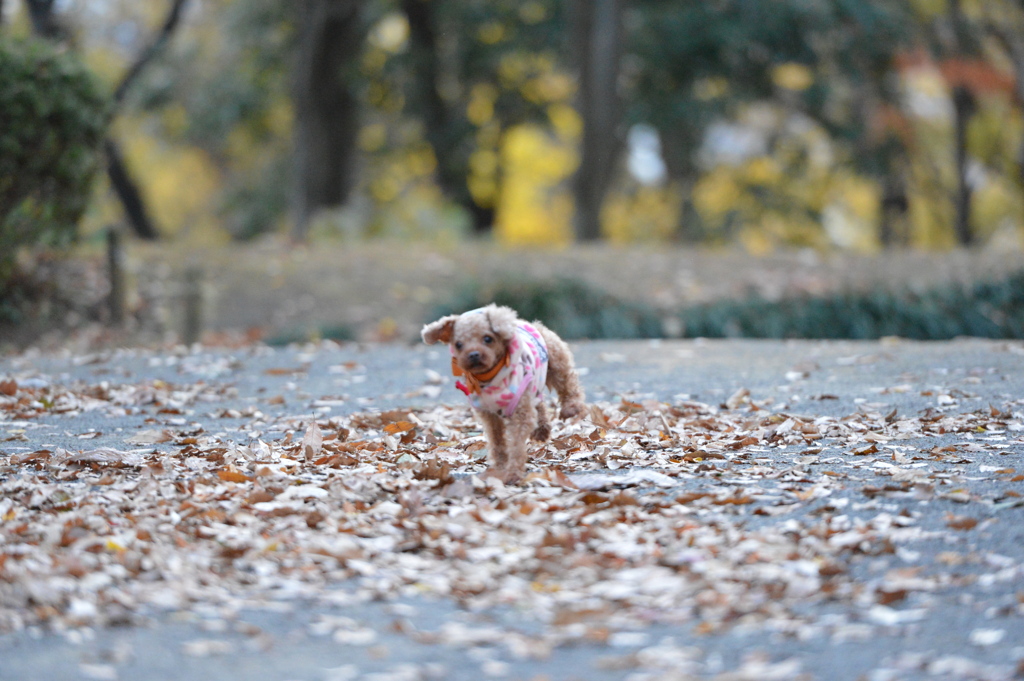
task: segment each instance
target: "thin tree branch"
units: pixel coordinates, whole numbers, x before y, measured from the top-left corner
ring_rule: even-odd
[[[119,107],[123,101],[128,91],[142,72],[156,56],[170,38],[180,22],[183,12],[189,0],[172,0],[171,6],[162,26],[151,42],[141,53],[125,74],[113,94],[113,100],[115,107]]]
[[[149,214],[146,203],[124,160],[114,139],[108,136],[104,145],[107,158],[107,168],[112,187],[120,200],[133,232],[140,238],[148,240],[157,240],[160,235]],[[122,104],[128,92],[143,71],[166,44],[179,24],[188,0],[173,0],[163,24],[150,43],[142,51],[123,76],[112,96],[114,116]]]

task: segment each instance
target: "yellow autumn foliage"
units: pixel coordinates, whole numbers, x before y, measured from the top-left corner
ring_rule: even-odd
[[[502,244],[512,246],[565,245],[571,242],[573,234],[572,225],[573,202],[566,181],[575,170],[578,163],[577,153],[571,146],[559,141],[538,125],[526,124],[512,127],[505,133],[501,146],[503,181],[496,212],[495,237]]]
[[[576,92],[576,82],[565,73],[553,72],[545,72],[527,81],[522,87],[522,93],[527,100],[537,103],[560,102],[568,101]]]
[[[876,226],[880,217],[879,203],[881,192],[878,184],[866,178],[850,172],[840,171],[833,175],[826,192],[825,203],[821,212],[821,221],[824,232],[832,244],[846,250],[862,253],[876,252],[880,246]]]
[[[124,56],[111,46],[102,46],[84,53],[83,57],[87,65],[103,82],[113,86],[121,75],[124,69]]]
[[[373,47],[388,53],[396,54],[406,49],[410,33],[410,27],[406,16],[403,12],[393,11],[381,18],[373,27],[368,35],[368,43]]]
[[[789,90],[796,91],[803,91],[810,87],[814,81],[814,75],[811,69],[805,65],[791,62],[775,66],[771,74],[773,83],[778,87]]]
[[[802,153],[788,153],[784,150],[773,156],[759,156],[739,164],[720,164],[703,174],[693,189],[694,206],[705,228],[711,236],[726,241],[736,238],[749,252],[761,254],[781,246],[820,247],[834,246],[860,252],[870,252],[878,247],[876,229],[880,194],[876,183],[851,171],[813,163],[802,164],[795,161]]]
[[[124,152],[126,161],[133,170],[149,204],[152,214],[158,216],[161,233],[171,236],[187,237],[205,243],[226,241],[227,236],[219,227],[219,223],[215,217],[217,192],[220,186],[220,178],[215,166],[204,152],[194,147],[168,145],[146,131],[142,121],[135,119],[124,119],[117,125],[119,138],[124,140]]]
[[[478,30],[477,35],[477,39],[481,42],[487,45],[493,45],[499,43],[507,37],[508,33],[506,28],[500,21],[491,21],[482,25]]]
[[[696,80],[693,85],[693,92],[695,97],[701,101],[709,101],[726,95],[729,90],[729,84],[727,78],[717,77],[708,77]]]
[[[1020,217],[1024,211],[1024,200],[1019,187],[1004,179],[1000,178],[989,182],[974,194],[972,216],[981,233],[980,237],[984,239],[1006,229],[1020,231]]]
[[[553,104],[547,107],[546,112],[556,135],[564,142],[574,142],[581,137],[583,129],[583,119],[574,108],[567,104]]]
[[[783,180],[783,173],[776,159],[768,156],[761,156],[752,159],[742,166],[742,169],[745,182],[751,185],[757,185],[768,186],[777,184]]]
[[[671,238],[678,225],[681,206],[681,194],[670,187],[655,187],[641,186],[632,192],[618,192],[609,197],[602,213],[602,222],[603,234],[610,242],[622,244],[641,242],[665,242]]]
[[[547,18],[547,10],[542,2],[535,0],[529,0],[520,5],[518,10],[520,18],[525,24],[535,24],[540,22]]]
[[[711,223],[716,223],[724,219],[730,212],[743,210],[746,206],[747,201],[736,173],[728,166],[720,165],[703,175],[694,188],[693,193],[693,199],[695,207],[705,221]]]
[[[387,141],[388,130],[386,125],[379,122],[364,125],[360,130],[357,140],[358,145],[362,151],[369,153],[375,152],[383,149]]]
[[[499,93],[496,87],[489,83],[478,83],[472,87],[466,110],[466,114],[469,121],[478,127],[484,125],[494,118],[494,105]]]
[[[502,135],[500,125],[492,119],[478,129],[475,138],[477,147],[469,159],[469,175],[467,179],[467,186],[474,201],[481,207],[490,208],[494,207],[498,197],[500,185],[501,163],[499,147]]]

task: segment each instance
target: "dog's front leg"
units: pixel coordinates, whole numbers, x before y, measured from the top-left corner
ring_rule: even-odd
[[[508,459],[504,483],[514,483],[520,480],[525,474],[528,442],[531,436],[538,427],[537,408],[533,400],[524,396],[505,425],[508,454]]]
[[[505,420],[499,415],[484,411],[477,411],[477,414],[483,425],[485,435],[488,445],[490,466],[482,473],[482,478],[495,477],[504,480],[505,472],[508,462],[508,451],[506,443]]]

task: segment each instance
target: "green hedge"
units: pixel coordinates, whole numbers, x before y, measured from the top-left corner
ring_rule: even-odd
[[[773,302],[756,297],[738,301],[719,301],[685,309],[676,314],[685,337],[729,338],[734,337],[754,338],[869,339],[892,336],[926,340],[942,340],[962,336],[997,338],[1024,338],[1024,270],[1005,279],[966,287],[949,285],[914,293],[881,291],[798,297]],[[663,338],[665,326],[663,318],[648,306],[625,302],[573,280],[550,281],[505,283],[487,287],[469,286],[449,303],[434,309],[432,318],[494,302],[511,306],[525,318],[541,320],[565,338]]]
[[[68,244],[75,236],[76,226],[88,203],[93,178],[98,166],[100,147],[108,122],[109,101],[94,77],[73,53],[39,40],[12,39],[0,36],[0,294],[11,276],[18,249],[25,246],[59,247]]]
[[[740,301],[711,303],[686,310],[680,314],[687,337],[707,337],[869,339],[892,336],[924,340],[943,340],[961,336],[996,338],[1024,338],[1024,271],[1000,281],[980,283],[970,287],[944,286],[917,293],[880,291],[797,298],[773,302],[756,298]]]

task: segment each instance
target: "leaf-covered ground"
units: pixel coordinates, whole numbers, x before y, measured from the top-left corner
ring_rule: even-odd
[[[560,646],[606,643],[612,652],[599,663],[637,680],[700,678],[710,670],[697,648],[668,640],[616,656],[616,644],[648,626],[671,626],[698,637],[745,630],[837,642],[907,634],[965,588],[986,593],[987,623],[966,634],[977,648],[1024,645],[1024,569],[1020,547],[1024,514],[1024,399],[983,402],[961,389],[937,390],[924,396],[931,407],[909,414],[866,400],[844,415],[820,415],[836,396],[810,395],[799,410],[783,409],[743,388],[710,403],[681,397],[668,401],[623,397],[596,401],[585,419],[559,426],[551,443],[535,447],[527,480],[515,487],[480,479],[487,447],[476,422],[462,405],[331,413],[332,395],[313,395],[293,408],[226,407],[238,394],[228,383],[94,380],[41,381],[13,370],[0,382],[0,632],[42,627],[54,630],[136,623],[155,613],[193,608],[315,599],[336,583],[355,584],[354,598],[442,597],[472,611],[508,606],[544,624],[533,633],[451,623],[430,632],[396,621],[401,633],[420,643],[501,647],[509,656],[541,659]],[[902,668],[943,678],[1009,679],[1024,673],[1024,665],[988,665],[940,651],[888,662],[895,679]],[[713,679],[805,679],[799,661],[754,659]],[[311,631],[344,645],[372,646],[376,632],[349,619],[324,617]],[[101,419],[143,418],[143,425],[120,434],[120,446],[91,446],[103,429],[67,430],[84,414]],[[80,445],[42,446],[33,433],[44,418]],[[217,641],[203,639],[183,651],[192,655],[216,654]],[[438,376],[431,374],[421,390],[436,396]],[[283,397],[264,393],[262,404],[282,407]],[[975,537],[996,535],[979,550]],[[337,371],[360,373],[352,362]]]

